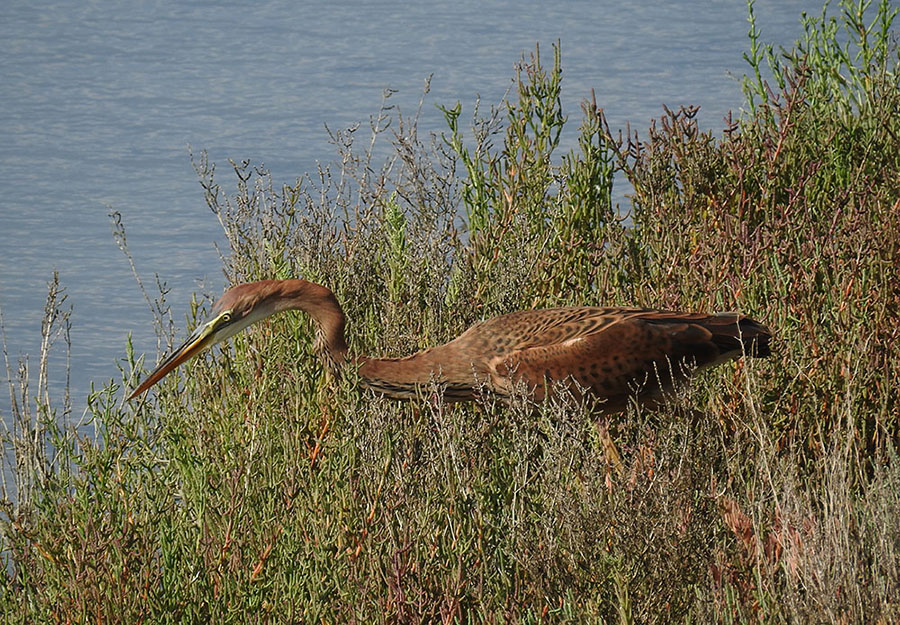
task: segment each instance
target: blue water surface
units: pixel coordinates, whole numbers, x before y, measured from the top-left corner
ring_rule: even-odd
[[[100,385],[117,376],[116,361],[123,357],[127,333],[151,363],[157,358],[151,314],[110,231],[108,212],[121,212],[139,272],[150,281],[156,273],[173,289],[169,298],[181,323],[193,291],[217,293],[225,286],[214,244],[224,242],[218,222],[208,209],[188,156],[188,146],[207,150],[224,175],[228,158],[266,164],[277,183],[288,183],[336,157],[324,126],[339,130],[367,120],[377,111],[385,88],[397,90],[391,101],[407,114],[415,111],[427,76],[434,75],[420,128],[440,132],[443,119],[434,105],[461,102],[469,114],[478,94],[486,104],[497,103],[511,85],[515,63],[539,42],[549,58],[551,43],[561,40],[564,74],[564,106],[576,128],[580,102],[593,90],[615,128],[629,122],[640,131],[667,106],[700,105],[702,125],[715,131],[724,127],[722,118],[743,103],[737,78],[745,71],[747,9],[742,1],[642,3],[584,0],[550,3],[527,0],[492,2],[297,2],[277,1],[200,3],[187,1],[122,3],[13,0],[0,5],[0,300],[11,365],[28,353],[35,368],[47,280],[57,270],[72,307],[72,395],[76,416],[83,411],[91,381]],[[787,46],[801,34],[800,12],[820,12],[820,2],[757,0],[755,7],[764,40]],[[51,394],[61,393],[65,360],[60,352],[51,363]],[[0,417],[9,419],[9,402],[1,399]]]

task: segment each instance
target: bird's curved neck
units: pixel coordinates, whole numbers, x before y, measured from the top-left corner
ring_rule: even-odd
[[[302,280],[286,281],[285,297],[279,299],[273,312],[279,312],[285,310],[299,310],[305,312],[312,318],[316,328],[316,335],[313,347],[317,355],[321,358],[330,374],[337,377],[341,368],[346,361],[348,348],[345,337],[345,316],[334,294],[326,287]]]
[[[437,374],[442,371],[441,349],[419,352],[405,358],[378,358],[366,356],[349,357],[345,334],[346,318],[334,294],[326,287],[301,280],[284,282],[278,286],[283,289],[271,312],[277,312],[290,309],[306,312],[313,320],[316,327],[314,350],[323,363],[329,375],[336,379],[340,378],[344,365],[349,364],[358,366],[361,383],[390,397],[405,398],[415,396],[416,386],[426,384]]]

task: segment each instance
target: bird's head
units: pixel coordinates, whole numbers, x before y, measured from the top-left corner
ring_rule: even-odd
[[[260,320],[276,312],[294,307],[295,301],[316,285],[302,280],[290,280],[278,281],[265,281],[241,284],[229,289],[213,306],[208,320],[196,328],[183,344],[160,362],[154,370],[128,398],[130,400],[145,392],[178,366],[207,349],[227,339]]]

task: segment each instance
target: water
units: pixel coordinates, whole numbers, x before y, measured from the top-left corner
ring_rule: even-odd
[[[461,102],[469,113],[478,93],[486,103],[497,103],[511,84],[514,64],[539,41],[549,62],[551,42],[562,40],[565,108],[575,129],[581,101],[594,89],[614,128],[629,122],[641,132],[666,106],[701,105],[701,124],[719,130],[729,109],[737,111],[742,101],[737,77],[745,71],[746,7],[742,1],[713,2],[698,11],[696,3],[683,1],[648,6],[591,0],[549,4],[533,0],[487,3],[463,0],[453,3],[348,2],[343,4],[286,2],[219,3],[216,9],[196,2],[5,2],[0,8],[0,204],[0,301],[11,358],[38,353],[42,309],[49,277],[57,269],[72,306],[72,390],[76,415],[83,410],[90,383],[118,379],[115,362],[123,356],[126,335],[132,333],[136,349],[156,361],[151,315],[110,232],[108,212],[121,211],[127,228],[129,246],[146,281],[156,273],[172,287],[170,300],[180,321],[193,291],[218,293],[225,285],[214,243],[223,241],[217,221],[207,209],[186,148],[207,149],[226,184],[227,158],[265,163],[278,183],[289,182],[335,157],[324,127],[347,128],[377,112],[383,88],[398,89],[391,101],[409,114],[416,108],[426,76],[434,75],[420,128],[440,130],[443,122],[434,105]],[[819,14],[821,2],[757,1],[755,10],[766,41],[787,46],[801,34],[800,11]],[[62,357],[53,360],[51,392],[62,392]],[[3,399],[0,415],[8,419],[10,405]]]

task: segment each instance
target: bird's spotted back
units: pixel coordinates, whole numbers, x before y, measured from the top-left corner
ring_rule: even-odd
[[[475,325],[457,339],[459,341],[473,340],[483,344],[486,350],[494,354],[534,347],[552,345],[601,332],[605,327],[646,311],[635,309],[592,307],[568,307],[550,309],[521,311],[494,318]]]

